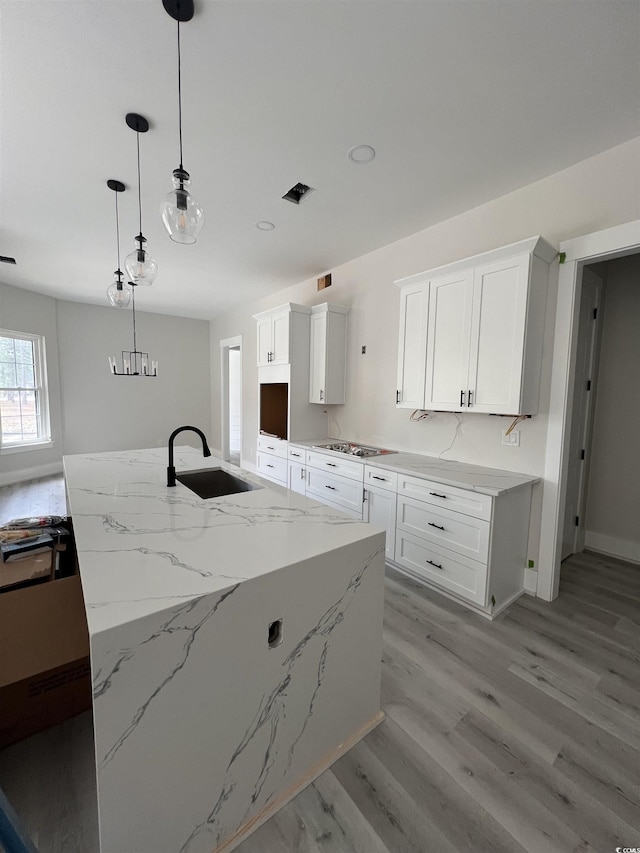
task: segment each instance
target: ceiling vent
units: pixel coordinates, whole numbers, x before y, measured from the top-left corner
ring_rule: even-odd
[[[295,204],[300,204],[302,200],[313,192],[314,188],[299,182],[290,189],[282,198]]]

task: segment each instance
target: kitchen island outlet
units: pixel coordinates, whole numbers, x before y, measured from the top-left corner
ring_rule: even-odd
[[[175,450],[178,484],[166,487],[166,449],[157,449],[65,457],[65,476],[75,531],[90,640],[101,853],[208,853],[231,850],[381,721],[380,688],[384,553],[384,534],[312,500],[184,446]],[[255,486],[250,490],[204,501],[179,481],[180,473],[209,466],[225,470]]]

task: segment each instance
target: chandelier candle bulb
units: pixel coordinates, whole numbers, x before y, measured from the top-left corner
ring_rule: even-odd
[[[152,364],[152,374],[153,376],[157,376],[158,366],[158,361],[153,359]]]
[[[108,357],[110,368],[112,373],[116,374],[116,363],[115,358],[111,357]]]

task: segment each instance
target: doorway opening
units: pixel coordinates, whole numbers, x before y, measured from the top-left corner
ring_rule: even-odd
[[[557,597],[560,580],[560,567],[565,539],[565,519],[569,524],[571,508],[567,508],[567,494],[572,433],[586,437],[576,426],[572,429],[576,384],[576,366],[579,355],[578,348],[584,269],[605,262],[640,254],[640,219],[626,224],[565,241],[558,246],[563,259],[559,272],[554,344],[543,493],[537,596],[549,601]],[[617,415],[621,424],[635,422],[629,411],[630,390],[626,401]],[[582,499],[587,501],[590,490],[585,474],[591,479],[593,475],[584,468],[581,477],[587,488],[582,490]],[[627,365],[626,370],[629,382],[633,379],[632,367]],[[584,541],[586,547],[595,547],[586,534]],[[589,439],[593,445],[598,422],[594,420],[594,439]],[[617,496],[613,507],[619,505]]]
[[[242,336],[236,336],[220,341],[221,369],[221,447],[223,459],[240,467],[242,454]]]

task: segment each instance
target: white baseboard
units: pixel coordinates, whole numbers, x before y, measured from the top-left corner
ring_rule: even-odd
[[[4,486],[62,473],[63,470],[62,461],[52,463],[0,474],[0,486]]]
[[[585,531],[585,548],[591,550],[621,559],[640,564],[640,542],[633,541],[609,536],[591,531]]]
[[[531,595],[536,596],[537,590],[537,571],[529,568],[525,568],[524,575],[524,584],[525,592]]]

